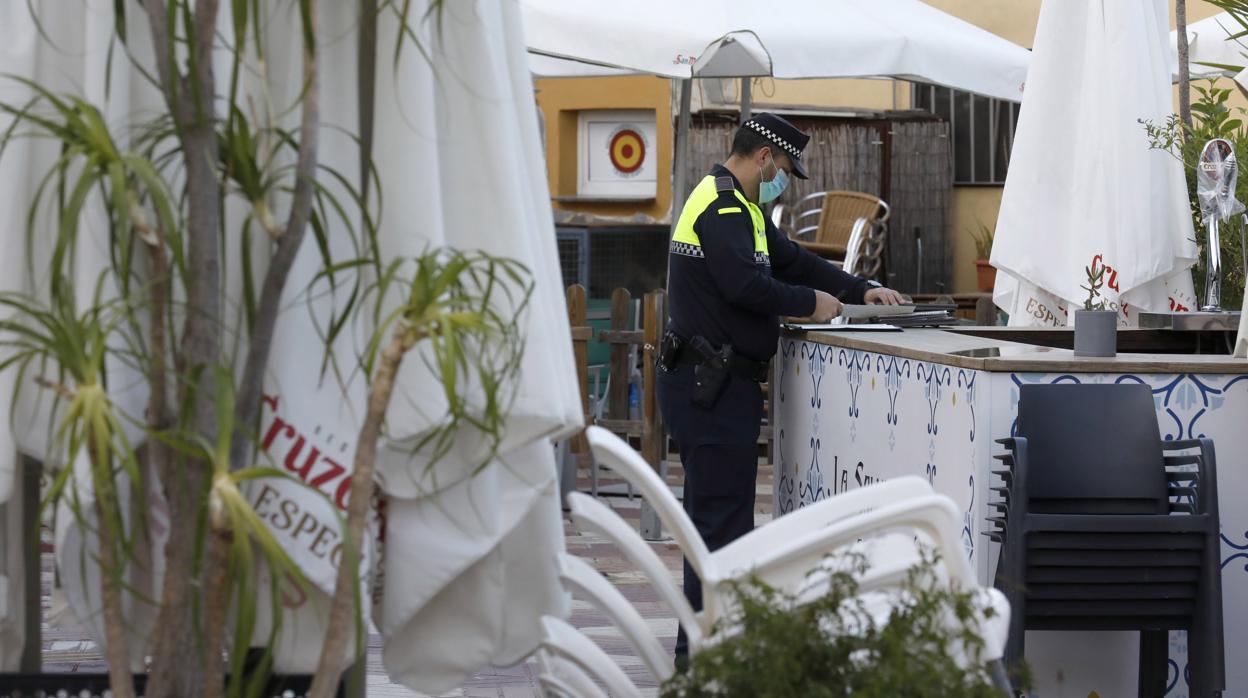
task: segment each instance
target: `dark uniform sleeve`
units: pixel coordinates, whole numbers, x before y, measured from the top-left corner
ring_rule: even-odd
[[[730,304],[761,314],[797,316],[810,316],[815,310],[815,296],[811,289],[790,285],[780,281],[760,270],[756,264],[753,225],[749,214],[737,200],[721,197],[700,216],[695,225],[709,270],[719,291]]]
[[[766,220],[766,230],[774,275],[785,282],[798,284],[823,291],[837,297],[844,303],[861,304],[865,302],[865,294],[869,289],[868,281],[842,271],[826,260],[800,246],[778,230],[771,221]]]

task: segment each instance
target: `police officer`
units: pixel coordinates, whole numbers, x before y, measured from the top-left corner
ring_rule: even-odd
[[[664,422],[678,445],[685,472],[684,506],[710,550],[716,550],[753,529],[757,451],[763,402],[760,384],[768,379],[768,365],[777,348],[780,316],[808,317],[822,323],[841,315],[842,302],[888,304],[904,302],[899,293],[846,273],[788,239],[763,214],[760,208],[783,193],[790,175],[807,179],[800,157],[810,137],[779,116],[763,112],[737,129],[728,161],[715,167],[693,190],[682,210],[670,244],[669,295],[670,320],[660,353],[658,396]],[[701,584],[686,559],[684,566],[684,591],[694,608],[701,610]],[[687,643],[683,628],[678,635],[676,650],[678,664],[687,659]]]

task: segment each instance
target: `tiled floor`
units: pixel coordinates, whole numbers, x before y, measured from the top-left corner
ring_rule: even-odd
[[[635,606],[670,651],[675,641],[676,623],[671,612],[641,575],[623,558],[612,544],[600,538],[579,531],[565,518],[566,545],[569,552],[584,558],[610,579]],[[655,695],[658,688],[642,667],[625,640],[614,629],[606,617],[581,600],[574,600],[570,622],[594,640],[621,665],[647,696]],[[103,672],[105,668],[93,642],[83,639],[85,635],[79,628],[51,628],[45,621],[44,630],[44,662],[46,671],[74,671]],[[445,695],[466,698],[533,698],[537,696],[535,664],[531,661],[514,667],[490,669],[481,672],[461,688]],[[381,637],[371,635],[368,654],[368,696],[379,698],[416,698],[424,695],[389,682],[381,663]],[[760,463],[755,514],[756,522],[760,524],[771,518],[772,468]],[[605,500],[637,529],[640,519],[640,500],[608,495]],[[681,576],[681,556],[674,543],[669,539],[652,544],[676,579]],[[51,556],[45,554],[44,587],[50,591],[52,580]],[[682,474],[678,463],[672,463],[669,481],[674,485],[680,485]],[[589,491],[589,474],[582,468],[577,486],[584,491]],[[45,619],[52,612],[50,596],[44,593]],[[602,486],[613,482],[604,476]],[[61,612],[58,617],[69,618],[70,614]]]

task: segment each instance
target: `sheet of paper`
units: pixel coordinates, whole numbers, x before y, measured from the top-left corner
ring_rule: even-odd
[[[895,306],[881,305],[868,305],[844,304],[841,317],[852,319],[878,317],[909,314],[914,312],[915,305],[899,305]]]
[[[901,331],[902,328],[893,325],[883,324],[829,324],[807,323],[785,325],[789,328],[810,331]]]

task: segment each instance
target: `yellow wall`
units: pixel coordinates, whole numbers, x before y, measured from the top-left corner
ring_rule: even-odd
[[[569,215],[578,213],[638,222],[666,221],[671,204],[671,180],[663,174],[672,172],[673,136],[669,80],[650,76],[625,77],[544,79],[535,81],[538,102],[546,120],[546,154],[550,187],[553,197],[575,197],[577,187],[577,111],[592,109],[647,109],[656,111],[656,171],[661,173],[657,182],[655,199],[647,202],[587,202],[553,201],[555,211]]]

